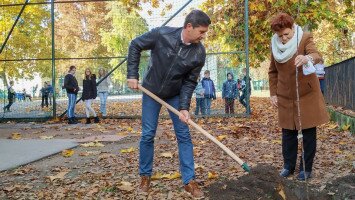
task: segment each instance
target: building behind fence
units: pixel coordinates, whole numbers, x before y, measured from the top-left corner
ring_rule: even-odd
[[[355,100],[354,96],[355,86],[355,57],[349,59],[325,68],[325,76],[326,90],[324,95],[325,97],[325,101],[330,104],[335,105],[341,106],[347,109],[355,110]]]

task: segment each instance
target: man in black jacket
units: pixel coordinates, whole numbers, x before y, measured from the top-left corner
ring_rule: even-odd
[[[133,89],[137,89],[139,76],[138,72],[141,52],[144,50],[151,50],[151,56],[147,72],[143,80],[143,86],[164,100],[169,104],[180,111],[180,116],[177,116],[171,112],[169,112],[171,118],[173,122],[178,143],[179,151],[180,169],[185,190],[195,197],[201,197],[204,195],[194,180],[195,178],[193,151],[193,147],[187,122],[189,118],[189,111],[192,94],[197,84],[197,79],[205,62],[206,55],[205,48],[200,42],[205,36],[211,22],[207,14],[199,10],[193,10],[186,17],[183,28],[162,27],[154,29],[132,40],[129,49],[127,71],[127,80],[129,88]],[[142,135],[140,143],[140,151],[139,172],[141,176],[141,182],[139,189],[144,192],[148,192],[150,185],[150,177],[152,173],[154,146],[154,139],[158,123],[158,119],[161,105],[147,95],[143,94],[142,111]]]
[[[76,78],[75,77],[76,67],[74,66],[70,66],[68,73],[65,77],[64,80],[64,88],[66,89],[68,98],[68,113],[67,111],[68,119],[68,124],[77,124],[77,120],[75,118],[75,108],[77,96],[79,89],[78,83]]]

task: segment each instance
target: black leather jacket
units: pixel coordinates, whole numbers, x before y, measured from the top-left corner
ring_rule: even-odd
[[[139,79],[139,75],[138,73],[141,51],[144,50],[151,50],[151,56],[147,72],[143,80],[143,86],[159,97],[164,99],[173,97],[179,95],[180,101],[179,110],[189,110],[191,98],[194,90],[197,84],[197,79],[205,62],[206,54],[204,46],[200,43],[193,43],[189,45],[182,44],[181,37],[182,28],[160,27],[161,28],[156,28],[134,39],[131,43],[129,47],[127,70],[127,79]]]

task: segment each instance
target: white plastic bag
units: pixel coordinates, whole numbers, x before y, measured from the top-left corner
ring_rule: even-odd
[[[316,72],[316,69],[311,61],[308,61],[308,63],[304,65],[303,66],[303,73],[305,76]]]

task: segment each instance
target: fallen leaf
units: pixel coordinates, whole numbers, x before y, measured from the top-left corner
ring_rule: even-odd
[[[338,124],[331,124],[327,127],[330,129],[336,129],[338,126]]]
[[[98,158],[98,160],[101,160],[106,159],[111,157],[115,157],[115,155],[113,154],[108,153],[105,153],[101,154]]]
[[[86,147],[102,147],[106,146],[101,143],[97,141],[93,141],[95,142],[92,142],[81,144],[81,146]]]
[[[123,191],[125,191],[129,192],[135,189],[133,186],[132,188],[132,184],[128,182],[123,181],[119,184],[121,185],[117,187],[119,189]]]
[[[204,166],[200,165],[196,163],[195,164],[195,169],[204,169]]]
[[[277,193],[285,200],[286,200],[286,196],[284,191],[281,187],[281,190]]]
[[[153,180],[157,180],[162,178],[162,174],[159,172],[157,172],[155,173],[151,176],[152,181]]]
[[[121,149],[120,152],[123,153],[130,153],[135,151],[137,150],[133,147],[131,147],[127,149]]]
[[[217,140],[221,141],[228,136],[226,135],[219,135],[217,138]]]
[[[163,152],[165,153],[161,153],[160,156],[162,157],[169,158],[173,158],[173,154],[170,152]]]
[[[131,127],[127,127],[129,128],[126,128],[128,132],[132,132],[134,129]]]
[[[280,140],[272,140],[272,143],[277,144],[282,144],[282,141]]]
[[[171,180],[172,179],[176,179],[181,177],[181,174],[179,172],[175,172],[171,174],[168,175],[170,176],[166,177]]]
[[[218,174],[215,172],[208,172],[208,179],[214,179],[218,177]]]
[[[61,172],[54,176],[47,176],[47,178],[49,178],[51,182],[52,182],[57,179],[61,179],[60,180],[64,179],[64,176],[68,173],[70,172],[68,171],[65,171]]]
[[[19,133],[12,133],[11,138],[11,139],[16,140],[22,139],[21,138],[21,134]]]
[[[333,152],[340,154],[342,153],[342,151],[338,149],[337,149]]]
[[[70,149],[66,150],[63,150],[62,152],[62,156],[65,157],[70,157],[74,154],[74,150]]]
[[[345,123],[342,127],[343,132],[344,131],[348,131],[350,127],[350,125],[345,125]]]
[[[40,136],[40,139],[46,140],[47,139],[52,139],[54,137],[52,136]]]

